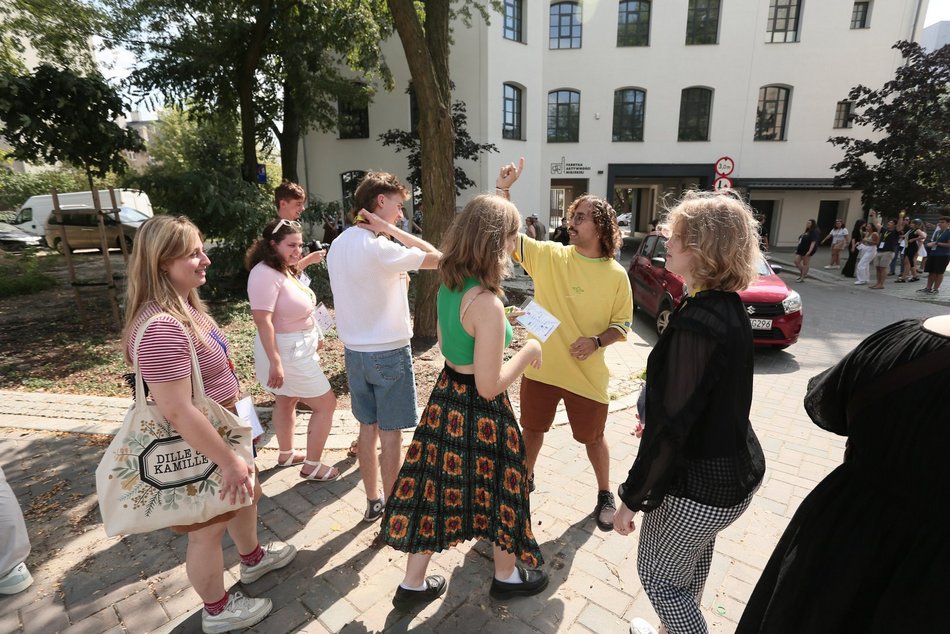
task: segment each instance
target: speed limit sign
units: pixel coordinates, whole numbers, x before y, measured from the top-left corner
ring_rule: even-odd
[[[716,176],[729,176],[734,171],[735,163],[731,157],[727,156],[723,156],[716,161],[715,168]]]
[[[732,189],[732,181],[728,177],[724,176],[720,176],[715,179],[713,186],[713,191],[719,191],[725,189]]]

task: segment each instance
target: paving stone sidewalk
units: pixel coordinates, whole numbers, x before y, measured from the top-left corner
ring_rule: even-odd
[[[488,546],[468,543],[434,556],[430,570],[450,580],[446,595],[419,613],[407,617],[392,610],[391,596],[403,573],[405,555],[390,549],[374,550],[369,547],[379,527],[360,521],[366,500],[355,464],[344,456],[356,425],[341,413],[326,459],[344,471],[340,480],[322,484],[300,481],[295,469],[272,469],[277,451],[265,448],[260,459],[265,496],[260,505],[261,539],[281,539],[297,545],[300,554],[292,565],[243,588],[237,579],[238,556],[226,540],[227,585],[274,600],[274,613],[252,631],[273,633],[292,632],[569,632],[624,633],[633,615],[657,622],[635,572],[637,540],[599,531],[590,516],[596,500],[595,482],[582,447],[574,442],[562,416],[546,440],[536,472],[538,487],[532,498],[532,523],[552,579],[549,588],[538,597],[499,603],[487,597],[492,568]],[[89,435],[115,429],[129,400],[2,392],[0,396],[0,461],[26,513],[36,553],[27,560],[37,582],[25,593],[0,599],[0,632],[200,632],[199,600],[187,581],[182,563],[186,541],[167,532],[108,539],[101,528],[94,491],[94,472],[108,437]],[[731,632],[772,548],[801,500],[841,459],[844,441],[813,426],[800,405],[807,378],[835,360],[824,342],[806,338],[790,353],[757,355],[753,423],[766,452],[768,472],[748,512],[720,536],[702,604],[712,632]],[[611,479],[614,486],[622,481],[637,452],[638,441],[630,433],[635,423],[632,394],[614,403],[606,434],[611,450]],[[627,376],[642,371],[655,339],[646,318],[638,317],[630,341],[607,348],[612,372]],[[842,348],[854,345],[861,336],[857,333],[841,341]]]

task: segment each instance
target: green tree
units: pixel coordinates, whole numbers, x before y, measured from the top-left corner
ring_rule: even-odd
[[[883,137],[875,139],[838,136],[828,139],[833,145],[844,149],[844,159],[834,165],[836,185],[857,187],[862,190],[862,204],[865,209],[875,209],[888,214],[895,214],[902,209],[912,210],[931,204],[950,205],[950,45],[928,54],[917,43],[902,41],[894,45],[906,61],[895,73],[895,77],[878,90],[859,85],[850,91],[849,98],[855,105],[854,123],[882,133]]]
[[[466,23],[470,22],[473,7],[487,20],[487,14],[482,6],[471,0],[461,0],[454,9],[450,0],[387,0],[388,5],[407,60],[417,100],[419,113],[418,131],[420,142],[421,185],[426,201],[425,239],[437,245],[454,217],[456,197],[454,160],[456,136],[451,107],[451,82],[449,68],[451,33],[450,22],[457,14]],[[438,287],[437,277],[433,271],[422,271],[416,293],[414,330],[417,335],[427,338],[435,338],[437,322],[436,299]]]
[[[406,151],[409,170],[408,180],[411,185],[416,203],[421,202],[423,190],[421,188],[422,178],[420,142],[418,132],[392,129],[379,135],[379,139],[384,146],[395,146],[397,152]],[[455,143],[455,159],[476,161],[483,153],[498,152],[498,148],[492,143],[480,144],[473,140],[467,129],[467,111],[464,102],[454,101],[452,108],[452,118],[456,136]],[[464,190],[477,185],[459,165],[454,165],[455,193],[457,197]]]
[[[40,60],[61,68],[69,68],[81,72],[91,72],[95,70],[95,64],[89,44],[91,37],[103,30],[104,16],[93,3],[80,0],[3,0],[0,4],[0,73],[20,74],[27,70],[22,61],[25,50],[24,42],[28,41]]]
[[[240,120],[243,176],[248,182],[254,179],[258,147],[268,148],[275,136],[280,147],[283,177],[297,181],[297,150],[301,134],[309,128],[330,129],[336,125],[336,96],[365,99],[370,91],[368,83],[352,80],[379,77],[391,83],[377,44],[387,35],[385,18],[380,13],[377,0],[117,0],[109,0],[118,26],[112,32],[122,33],[127,45],[144,61],[132,74],[129,81],[144,94],[159,92],[167,103],[186,104],[199,114],[239,112]]]
[[[123,103],[113,87],[97,74],[81,76],[70,70],[41,64],[33,74],[13,75],[8,73],[0,75],[0,120],[5,126],[4,135],[12,148],[11,156],[25,161],[53,163],[64,162],[84,169],[92,189],[94,176],[104,176],[111,172],[122,174],[127,167],[123,152],[144,150],[142,140],[134,131],[121,129],[114,121],[123,114]]]

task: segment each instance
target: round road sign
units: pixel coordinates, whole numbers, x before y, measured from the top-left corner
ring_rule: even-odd
[[[722,176],[729,176],[734,170],[735,164],[732,158],[727,156],[723,156],[716,161],[715,168],[716,174]]]
[[[724,176],[720,176],[716,178],[713,184],[713,190],[718,191],[732,188],[732,181],[728,177]]]

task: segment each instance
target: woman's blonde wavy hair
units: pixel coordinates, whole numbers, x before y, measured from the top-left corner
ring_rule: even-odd
[[[469,202],[456,217],[447,231],[440,246],[442,254],[438,268],[441,283],[453,290],[463,289],[465,277],[475,277],[483,287],[497,295],[501,295],[501,282],[511,272],[510,255],[506,248],[506,242],[518,233],[521,223],[521,217],[516,207],[506,199],[493,195],[479,195]]]
[[[702,289],[736,292],[746,289],[758,279],[759,260],[762,256],[759,244],[758,222],[754,216],[754,211],[732,191],[718,192],[688,191],[668,214],[664,224],[664,230],[681,237],[682,244],[691,252],[693,283]]]
[[[127,361],[131,362],[128,356],[128,344],[132,326],[147,304],[155,303],[165,312],[175,317],[205,345],[209,345],[207,334],[209,326],[214,324],[196,290],[192,288],[185,299],[180,296],[163,270],[163,266],[174,260],[187,256],[194,250],[195,239],[204,239],[198,228],[185,216],[154,216],[143,224],[136,235],[128,268],[126,311],[126,322],[123,334]],[[187,308],[186,302],[207,318],[208,324],[200,324],[194,320]]]

